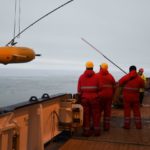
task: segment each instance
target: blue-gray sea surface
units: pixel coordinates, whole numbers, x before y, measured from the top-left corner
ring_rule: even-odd
[[[19,102],[21,102],[28,101],[31,96],[35,96],[38,98],[39,98],[45,93],[49,94],[50,95],[61,93],[76,93],[77,89],[77,82],[79,74],[69,73],[48,73],[48,75],[45,71],[42,75],[41,73],[39,74],[34,75],[28,74],[20,74],[14,75],[16,74],[8,75],[6,74],[0,75],[0,107],[2,107],[18,103]]]
[[[12,71],[1,69],[0,80],[0,107],[8,106],[14,104],[18,104],[16,103],[27,101],[29,100],[31,96],[36,96],[37,98],[41,98],[41,96],[45,93],[50,94],[48,95],[53,95],[61,93],[71,93],[73,94],[77,92],[77,85],[78,79],[82,71],[77,72],[73,71],[44,71],[31,70],[25,71],[24,69],[20,70],[14,70]]]

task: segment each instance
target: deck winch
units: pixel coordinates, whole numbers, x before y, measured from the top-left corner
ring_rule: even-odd
[[[66,99],[68,100],[64,100],[60,102],[59,117],[59,124],[60,130],[75,130],[73,129],[78,128],[82,126],[83,122],[83,106],[82,108],[81,104],[76,104],[76,99]]]

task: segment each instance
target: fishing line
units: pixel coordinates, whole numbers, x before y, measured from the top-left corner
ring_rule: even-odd
[[[10,43],[12,45],[13,44],[15,39],[23,33],[32,26],[41,20],[54,12],[68,4],[72,2],[74,0],[71,0],[67,1],[67,2],[63,4],[51,11],[46,14],[35,21],[31,24],[25,28],[15,36],[14,35],[13,39],[12,39],[5,45],[8,46],[9,46]]]

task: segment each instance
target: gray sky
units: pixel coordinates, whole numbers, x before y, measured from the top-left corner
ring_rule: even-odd
[[[42,56],[28,63],[22,64],[16,64],[4,65],[0,64],[0,69],[11,69],[16,68],[33,69],[56,69],[83,70],[85,62],[89,60],[93,61],[95,65],[95,70],[98,71],[98,65],[102,62],[108,62],[110,70],[120,71],[109,62],[81,40],[81,36],[86,39],[109,58],[127,72],[130,65],[136,65],[138,68],[143,67],[148,77],[150,70],[150,64],[149,60],[150,52],[150,8],[149,10],[150,0],[74,0],[74,1],[57,11],[42,20],[23,33],[20,38],[16,40],[18,42],[18,46],[24,46],[32,48],[38,53],[42,53]],[[68,0],[21,0],[21,29],[23,29],[45,14],[67,1]],[[13,36],[14,12],[15,0],[1,0],[0,11],[1,28],[0,29],[0,46],[4,46]]]

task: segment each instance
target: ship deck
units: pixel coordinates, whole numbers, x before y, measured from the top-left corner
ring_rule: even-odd
[[[100,150],[98,149],[107,150],[135,150],[149,150],[150,148],[150,93],[146,91],[144,99],[143,105],[144,106],[140,108],[141,110],[142,119],[143,127],[141,130],[135,128],[133,117],[132,116],[131,128],[128,130],[122,128],[123,124],[123,111],[122,109],[118,109],[112,108],[112,113],[111,126],[110,131],[102,131],[100,136],[98,137],[82,137],[81,134],[81,130],[79,130],[73,133],[73,134],[69,139],[65,140],[60,140],[51,142],[50,144],[45,147],[45,150],[51,150],[51,149],[55,150],[59,149],[60,150],[84,150],[82,149],[91,150]]]

